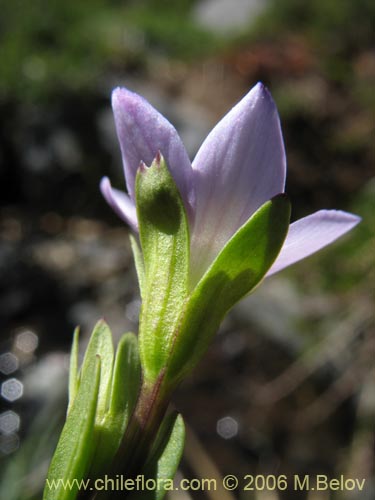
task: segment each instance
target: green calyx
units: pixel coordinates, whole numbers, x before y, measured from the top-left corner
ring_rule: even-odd
[[[143,165],[139,168],[136,178],[136,200],[139,229],[143,258],[143,266],[138,255],[137,260],[138,274],[142,273],[141,284],[142,305],[140,317],[139,342],[140,354],[146,385],[155,383],[168,361],[176,330],[179,316],[188,294],[189,248],[189,232],[184,206],[176,186],[163,158],[159,154],[149,168]],[[134,241],[133,248],[137,248]]]
[[[225,245],[193,290],[189,289],[190,260],[188,223],[182,200],[164,160],[159,154],[150,167],[141,166],[136,176],[136,202],[140,236],[141,251],[134,239],[132,243],[140,281],[142,300],[139,340],[140,354],[145,383],[151,386],[162,376],[165,385],[173,388],[197,363],[207,348],[212,337],[228,310],[238,301],[253,290],[264,277],[279,253],[288,231],[290,216],[290,204],[285,194],[278,195],[261,206]]]

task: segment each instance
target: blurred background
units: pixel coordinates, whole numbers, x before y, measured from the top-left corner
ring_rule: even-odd
[[[341,208],[363,216],[363,222],[346,237],[325,250],[266,281],[255,294],[242,301],[228,316],[203,362],[177,392],[174,403],[186,418],[190,431],[180,474],[189,478],[231,474],[323,475],[366,478],[366,492],[253,492],[233,492],[233,498],[261,500],[294,499],[370,499],[374,481],[373,435],[375,410],[374,281],[374,150],[371,142],[375,103],[374,1],[368,0],[129,0],[33,0],[0,0],[0,437],[0,497],[9,500],[30,500],[40,498],[47,467],[63,422],[66,407],[67,361],[74,326],[82,325],[82,349],[95,322],[104,315],[116,338],[126,330],[136,331],[140,302],[126,226],[110,211],[97,189],[101,177],[108,174],[116,187],[123,188],[124,181],[110,103],[111,88],[121,84],[142,94],[176,126],[192,158],[208,131],[259,79],[269,86],[280,112],[288,159],[287,191],[293,203],[293,220],[321,208]],[[195,492],[189,496],[169,496],[173,499],[223,499],[220,493]]]

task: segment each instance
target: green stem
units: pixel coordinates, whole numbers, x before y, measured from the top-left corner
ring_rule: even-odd
[[[163,371],[153,385],[143,384],[138,399],[137,404],[118,450],[116,454],[110,470],[108,476],[114,478],[118,474],[122,474],[127,478],[134,478],[138,474],[142,473],[142,468],[147,460],[149,453],[168,407],[171,393],[172,391],[165,388]],[[122,491],[97,493],[93,498],[97,500],[113,499],[121,497],[124,500],[127,496],[126,492]]]

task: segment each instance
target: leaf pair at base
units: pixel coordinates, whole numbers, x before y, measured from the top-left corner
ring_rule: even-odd
[[[109,478],[111,473],[108,469],[122,440],[130,418],[136,404],[141,382],[141,373],[137,343],[137,339],[133,333],[124,334],[119,342],[115,358],[110,330],[104,321],[99,321],[94,329],[80,370],[78,370],[78,329],[74,332],[70,369],[69,393],[70,397],[67,418],[48,473],[43,500],[74,500],[88,478],[92,481],[107,474]],[[181,417],[173,414],[165,417],[151,451],[150,456],[143,472],[146,477],[162,480],[172,481],[182,454],[184,442],[184,425]],[[162,488],[149,493],[149,500],[162,500],[166,490]],[[143,498],[143,492],[139,492],[138,499]]]
[[[104,321],[99,321],[94,329],[80,370],[78,372],[78,330],[75,331],[72,350],[69,389],[70,397],[67,418],[49,469],[43,500],[71,500],[76,498],[79,481],[89,476],[96,477],[112,460],[119,445],[136,402],[140,384],[140,369],[137,340],[134,334],[126,333],[119,342],[115,359],[110,329]],[[72,488],[66,486],[66,481],[71,481]]]

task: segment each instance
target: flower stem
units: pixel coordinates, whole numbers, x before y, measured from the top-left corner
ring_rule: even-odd
[[[154,384],[148,385],[144,383],[141,388],[136,406],[111,467],[107,477],[115,478],[117,474],[122,474],[127,478],[133,478],[142,473],[142,469],[147,461],[151,448],[155,440],[156,436],[168,407],[171,391],[166,391],[163,383],[164,377],[163,371]],[[98,493],[92,497],[96,500],[113,499],[121,497],[122,499],[127,498],[127,493],[123,491],[108,492]]]

